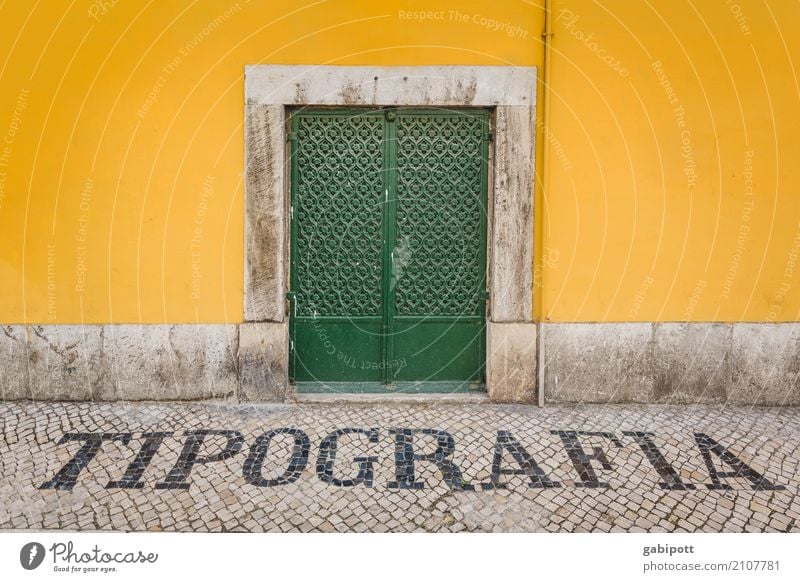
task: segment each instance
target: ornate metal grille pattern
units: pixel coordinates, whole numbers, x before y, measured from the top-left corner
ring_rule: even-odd
[[[382,234],[384,132],[383,117],[375,115],[301,116],[297,129],[298,147],[295,166],[298,170],[294,213],[298,213],[295,268],[301,286],[297,290],[297,316],[380,316],[382,311]]]
[[[396,264],[396,314],[401,315],[476,315],[480,313],[485,274],[482,268],[482,229],[484,208],[481,203],[482,183],[482,142],[485,131],[483,118],[469,115],[399,115],[397,121],[397,197]]]

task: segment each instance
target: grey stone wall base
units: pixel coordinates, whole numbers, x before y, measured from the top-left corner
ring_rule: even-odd
[[[800,388],[797,384],[800,380],[800,324],[741,324],[732,326],[731,332],[729,366],[730,384],[728,395],[729,400],[737,402],[761,404],[796,405],[800,404]]]
[[[536,352],[537,330],[535,323],[503,323],[487,322],[487,357],[486,370],[487,390],[491,400],[500,402],[535,403],[536,397],[537,363]]]
[[[240,401],[261,401],[284,402],[288,388],[288,347],[289,343],[287,323],[246,323],[239,326],[239,363]]]
[[[0,328],[0,400],[65,400],[80,401],[225,399],[229,400],[284,402],[288,391],[288,323],[138,325],[7,325]],[[767,405],[800,405],[800,324],[772,324],[652,323],[592,324],[546,324],[544,355],[544,396],[548,403],[637,403]],[[535,403],[536,399],[537,357],[537,323],[487,323],[487,386],[490,399],[499,402]]]
[[[89,400],[189,400],[234,398],[238,391],[237,363],[238,341],[237,325],[176,325],[4,325],[0,337],[0,398],[7,400],[23,399],[84,401]]]
[[[284,323],[139,325],[5,325],[0,336],[0,400],[89,401],[186,401],[208,399],[284,402],[288,385],[288,324]]]
[[[627,402],[683,404],[696,403],[746,405],[800,405],[800,390],[797,385],[800,368],[800,324],[634,323],[582,323],[578,324],[545,324],[545,400],[550,403],[623,403]]]

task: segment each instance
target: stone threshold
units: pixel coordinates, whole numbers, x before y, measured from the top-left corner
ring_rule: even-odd
[[[306,393],[294,394],[290,396],[291,401],[301,404],[395,404],[491,404],[488,394],[484,393],[430,393],[408,394],[374,393],[369,394],[361,393]]]

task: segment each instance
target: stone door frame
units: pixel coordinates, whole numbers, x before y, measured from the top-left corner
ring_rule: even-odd
[[[535,402],[536,389],[536,326],[532,318],[536,76],[536,67],[450,66],[377,67],[367,66],[254,65],[245,67],[245,242],[244,321],[239,330],[240,397],[244,400],[283,400],[287,397],[289,342],[287,303],[290,229],[289,198],[288,109],[305,106],[477,107],[493,109],[494,134],[489,175],[487,260],[490,301],[487,317],[487,391],[492,400]]]

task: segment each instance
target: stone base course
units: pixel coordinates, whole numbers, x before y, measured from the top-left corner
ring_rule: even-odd
[[[578,403],[636,402],[641,403],[768,405],[800,405],[800,323],[546,323],[544,399],[550,403]]]
[[[637,403],[783,406],[800,404],[800,324],[632,323],[501,323],[492,321],[487,323],[487,380],[489,397],[493,402],[537,403],[542,380],[545,404],[582,403]],[[0,400],[95,401],[178,401],[211,400],[234,402],[287,402],[295,399],[288,377],[288,321],[233,324],[105,325],[0,325]],[[544,374],[539,373],[538,362],[544,362]]]

